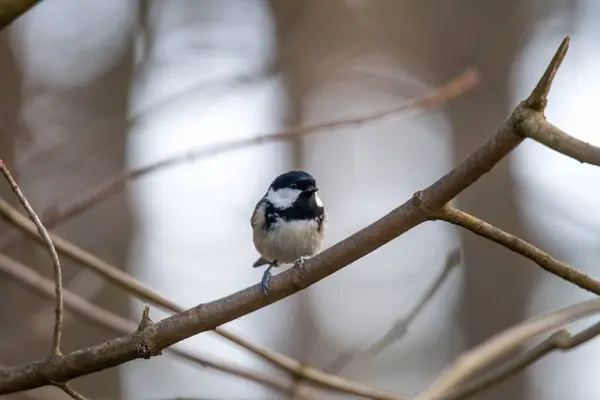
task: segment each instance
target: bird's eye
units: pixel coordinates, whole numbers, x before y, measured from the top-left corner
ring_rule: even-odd
[[[293,183],[290,185],[291,190],[292,189],[296,189],[298,188],[297,184]]]

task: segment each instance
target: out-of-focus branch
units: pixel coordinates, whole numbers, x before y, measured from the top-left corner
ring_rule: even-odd
[[[480,371],[484,370],[498,360],[516,350],[523,344],[532,339],[538,335],[591,315],[600,313],[600,299],[593,299],[564,308],[542,316],[537,317],[501,332],[485,342],[459,357],[451,367],[437,379],[424,391],[414,398],[414,400],[432,400],[445,399],[446,395],[463,382]]]
[[[78,295],[64,290],[64,300],[66,309],[81,319],[97,325],[117,334],[123,335],[135,331],[139,325],[93,304]],[[181,359],[228,374],[252,381],[270,388],[287,395],[291,393],[293,385],[280,379],[255,372],[227,363],[210,360],[185,350],[173,347],[168,349],[169,353]],[[0,253],[0,273],[31,290],[35,294],[48,299],[53,299],[55,296],[53,283],[32,269],[13,259]],[[308,395],[303,398],[308,400]]]
[[[8,26],[15,20],[25,13],[33,7],[41,2],[41,0],[0,0],[0,31]]]
[[[434,108],[470,90],[478,83],[479,77],[475,70],[470,69],[425,97],[406,103],[386,111],[381,111],[358,118],[341,120],[317,124],[292,126],[280,132],[261,134],[245,139],[190,151],[177,155],[138,169],[123,172],[96,186],[90,188],[65,204],[57,205],[42,213],[44,221],[47,225],[52,227],[81,213],[122,190],[126,183],[158,171],[217,155],[226,152],[276,141],[293,139],[305,135],[330,132],[335,129],[352,127],[379,120],[409,111],[419,111]],[[0,243],[6,243],[4,238]]]
[[[454,268],[458,266],[460,261],[460,249],[455,249],[447,256],[442,272],[424,294],[421,299],[408,315],[397,321],[394,325],[383,337],[368,348],[366,352],[374,355],[378,354],[395,341],[396,341],[406,334],[410,325],[441,287]]]
[[[596,323],[575,335],[572,335],[567,329],[562,329],[554,333],[538,344],[528,349],[514,358],[502,364],[483,376],[460,386],[457,390],[451,392],[450,395],[444,397],[444,400],[457,400],[471,396],[484,390],[520,371],[545,356],[556,350],[564,351],[568,351],[585,343],[600,335],[600,323]]]
[[[37,215],[29,203],[11,174],[4,162],[0,158],[0,170],[8,182],[12,190],[15,194],[19,201],[25,209],[29,217],[35,226],[40,237],[48,248],[53,265],[55,285],[55,320],[51,355],[56,356],[61,356],[60,343],[62,330],[63,308],[62,281],[62,276],[59,258],[50,236]]]
[[[442,272],[430,287],[423,295],[419,301],[409,313],[409,314],[396,321],[390,330],[385,333],[380,339],[363,350],[357,353],[345,353],[338,357],[323,370],[329,373],[338,374],[352,362],[356,361],[363,355],[369,355],[374,356],[378,354],[394,342],[400,339],[408,332],[408,328],[437,292],[455,267],[459,265],[460,259],[460,249],[454,249],[446,258]]]
[[[556,259],[525,241],[467,213],[447,205],[434,213],[436,219],[442,220],[464,228],[476,234],[499,244],[531,260],[545,270],[587,291],[600,295],[600,282]]]

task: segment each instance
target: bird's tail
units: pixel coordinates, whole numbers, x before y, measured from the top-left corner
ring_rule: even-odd
[[[253,268],[256,268],[265,265],[269,264],[269,262],[264,259],[265,258],[260,257],[252,264]]]

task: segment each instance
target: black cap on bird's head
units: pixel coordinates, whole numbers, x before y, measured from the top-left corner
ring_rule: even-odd
[[[305,171],[290,171],[280,175],[274,179],[270,186],[273,190],[286,189],[295,189],[304,192],[314,192],[318,191],[314,177]]]

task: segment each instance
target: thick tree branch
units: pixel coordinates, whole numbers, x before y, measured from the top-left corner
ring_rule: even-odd
[[[185,309],[151,290],[117,267],[113,266],[56,235],[50,235],[57,249],[63,256],[95,271],[128,292],[141,299],[165,309],[176,313],[185,311]],[[316,369],[312,368],[284,355],[256,345],[245,340],[222,328],[215,328],[213,332],[247,349],[286,371],[307,381],[323,387],[367,397],[371,395],[386,399],[387,394],[369,389],[342,379],[333,377]],[[39,237],[36,233],[35,226],[25,217],[0,197],[0,215],[9,222],[13,224],[40,243]],[[206,367],[213,367],[209,363]]]
[[[62,276],[59,258],[51,238],[37,215],[29,203],[4,163],[0,158],[0,170],[5,177],[19,201],[25,209],[31,220],[35,226],[40,237],[48,248],[53,265],[54,272],[56,305],[55,306],[55,320],[51,355],[55,356],[61,356],[60,343],[62,330],[63,310],[62,281]]]
[[[127,334],[134,331],[141,332],[150,327],[152,323],[148,316],[149,308],[145,307],[140,324],[125,319],[93,304],[71,292],[64,290],[66,308],[81,318],[118,334]],[[204,367],[209,368],[258,383],[288,395],[293,393],[294,387],[293,383],[287,384],[278,379],[221,362],[210,360],[171,346],[167,351],[185,360],[194,362]],[[53,283],[30,268],[0,253],[0,271],[39,295],[50,299],[54,298]],[[308,380],[323,388],[373,399],[390,400],[402,399],[388,393],[307,368]],[[310,395],[302,394],[299,398],[308,399]]]
[[[446,206],[438,210],[433,214],[435,219],[439,219],[464,228],[476,234],[499,244],[529,259],[545,270],[560,278],[572,283],[585,290],[600,296],[600,282],[556,259],[527,242],[496,227],[467,213],[450,206]]]
[[[481,371],[511,352],[517,350],[520,346],[538,335],[591,315],[600,313],[600,299],[597,298],[580,303],[537,317],[508,329],[500,333],[466,353],[460,356],[454,364],[423,392],[414,398],[414,400],[434,400],[443,399],[455,388],[472,376]]]
[[[65,289],[64,294],[65,308],[79,318],[120,335],[128,334],[138,329],[139,325],[93,304],[81,297]],[[277,378],[268,376],[233,365],[217,361],[213,361],[179,348],[171,347],[166,351],[179,358],[206,368],[211,368],[221,372],[255,382],[287,395],[292,392],[293,385]],[[0,273],[5,275],[29,289],[34,293],[40,296],[51,300],[55,298],[53,282],[47,279],[32,269],[11,258],[0,253]]]
[[[585,343],[600,335],[600,323],[596,323],[577,334],[572,336],[568,330],[562,329],[554,333],[543,341],[520,354],[516,357],[497,367],[483,376],[465,384],[460,386],[457,390],[451,392],[444,400],[457,400],[471,396],[486,389],[518,372],[537,361],[543,357],[557,350],[564,351],[568,351]]]

